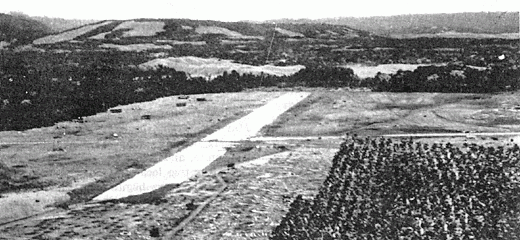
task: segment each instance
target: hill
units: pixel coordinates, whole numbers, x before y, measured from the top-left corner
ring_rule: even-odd
[[[110,21],[105,21],[97,23],[92,22],[87,25],[78,26],[53,35],[56,40],[52,42],[45,42],[44,44],[49,44],[73,40],[86,41],[93,41],[98,40],[114,42],[113,41],[129,42],[123,40],[136,40],[131,38],[140,37],[141,39],[140,44],[144,40],[162,40],[193,41],[199,40],[213,42],[227,39],[236,40],[261,40],[270,39],[275,31],[278,38],[329,38],[338,39],[343,38],[366,37],[371,35],[367,32],[354,29],[347,26],[337,26],[329,24],[279,24],[275,26],[265,23],[261,24],[242,22],[229,22],[207,21],[180,19],[136,19],[124,21],[120,20]],[[60,35],[66,35],[69,36],[60,41]],[[71,32],[77,32],[71,40]],[[38,41],[34,44],[42,44]],[[143,37],[148,37],[148,39],[143,39]]]
[[[380,35],[401,35],[434,34],[449,32],[465,33],[486,34],[519,33],[519,12],[476,12],[474,13],[429,14],[417,14],[390,16],[370,17],[364,17],[360,18],[350,17],[330,18],[314,20],[303,19],[297,20],[292,20],[286,19],[278,20],[278,22],[289,23],[324,23],[338,25],[347,25],[350,27],[374,33]]]
[[[231,59],[241,63],[256,65],[263,65],[267,63],[278,63],[284,65],[297,65],[296,60],[309,61],[318,61],[318,58],[309,56],[298,56],[317,46],[333,47],[376,44],[385,38],[375,36],[367,32],[354,29],[347,26],[342,26],[327,24],[285,24],[234,22],[225,22],[182,19],[134,19],[132,20],[113,20],[97,22],[45,36],[32,41],[32,49],[36,48],[46,51],[81,51],[85,50],[104,51],[146,52],[161,52],[173,57],[184,56],[191,56],[209,58]]]
[[[68,19],[58,18],[43,16],[30,16],[22,12],[13,11],[8,13],[9,15],[14,17],[37,21],[45,25],[49,29],[51,33],[55,33],[78,27],[96,22],[98,22],[98,20],[74,19]]]
[[[28,43],[33,40],[37,38],[51,33],[51,29],[44,24],[35,20],[27,18],[23,16],[4,14],[0,13],[0,42],[11,42],[15,40],[20,43]]]
[[[96,20],[72,19],[54,18],[42,16],[31,16],[30,18],[42,23],[46,25],[53,32],[59,32],[70,29],[79,27],[88,24],[90,24],[98,21]]]

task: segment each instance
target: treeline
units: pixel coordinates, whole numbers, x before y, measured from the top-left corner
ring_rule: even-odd
[[[408,140],[394,141],[383,138],[376,139],[352,137],[342,144],[339,151],[334,157],[330,171],[319,192],[312,200],[303,199],[300,194],[292,203],[289,211],[272,233],[271,239],[460,239],[518,239],[520,235],[519,215],[520,185],[518,177],[520,149],[516,144],[513,148],[479,146],[475,144],[457,147],[449,143],[429,145]]]
[[[505,91],[513,91],[518,90],[520,83],[520,69],[513,65],[493,65],[487,68],[477,68],[470,66],[454,64],[444,66],[427,66],[419,67],[413,71],[399,71],[395,74],[390,75],[380,74],[373,78],[369,78],[362,82],[360,86],[366,87],[376,91],[405,92],[434,92],[457,93],[489,93]]]
[[[161,67],[155,70],[144,71],[135,67],[119,65],[119,61],[109,61],[103,57],[84,65],[74,64],[62,65],[36,66],[29,64],[26,59],[13,55],[10,59],[2,59],[0,69],[0,130],[19,130],[52,125],[57,122],[70,120],[103,112],[114,106],[152,100],[161,97],[182,94],[190,94],[232,92],[241,91],[246,88],[268,87],[279,86],[339,87],[348,85],[356,79],[351,69],[317,68],[310,68],[303,70],[292,76],[282,77],[266,75],[239,74],[235,71],[227,72],[211,81],[201,78],[191,77],[185,73],[168,68]]]
[[[203,78],[190,77],[186,73],[163,67],[145,71],[127,63],[128,59],[140,58],[136,55],[113,55],[109,52],[93,54],[88,56],[73,56],[79,59],[56,59],[56,56],[48,60],[37,55],[32,56],[38,60],[33,60],[24,53],[10,55],[5,53],[0,60],[0,122],[0,130],[19,130],[52,125],[57,122],[69,120],[102,112],[114,106],[151,100],[161,97],[182,94],[233,92],[241,91],[248,88],[269,87],[295,87],[358,88],[362,87],[377,91],[410,92],[491,92],[517,90],[520,73],[518,68],[511,64],[495,64],[484,70],[480,70],[462,65],[451,65],[436,67],[421,67],[413,71],[401,71],[388,77],[382,74],[370,79],[359,79],[351,69],[335,67],[324,64],[311,65],[290,76],[280,76],[241,74],[235,71],[227,72],[210,81]]]

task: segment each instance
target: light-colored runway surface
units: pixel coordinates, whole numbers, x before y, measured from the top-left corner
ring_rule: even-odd
[[[226,153],[226,148],[233,146],[235,141],[245,140],[255,136],[262,127],[273,122],[277,117],[311,94],[307,92],[292,92],[283,95],[273,100],[244,117],[230,124],[210,135],[204,138],[200,141],[167,158],[141,173],[94,198],[93,201],[101,201],[113,199],[117,199],[150,192],[166,185],[180,183],[187,180],[198,173],[213,161]]]

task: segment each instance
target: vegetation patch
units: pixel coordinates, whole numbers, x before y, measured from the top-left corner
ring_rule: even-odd
[[[22,167],[10,167],[0,161],[0,193],[6,193],[29,189],[40,189],[55,184],[55,182],[49,180],[45,180],[40,177],[37,173],[27,170]]]
[[[273,231],[272,239],[398,239],[517,239],[520,234],[520,206],[517,202],[520,198],[520,164],[519,160],[520,148],[516,145],[511,148],[500,147],[496,148],[465,144],[462,148],[456,147],[449,143],[429,145],[405,140],[398,142],[382,138],[376,139],[351,137],[343,143],[339,151],[335,156],[327,178],[313,200],[307,200],[299,196],[292,202],[290,211]]]

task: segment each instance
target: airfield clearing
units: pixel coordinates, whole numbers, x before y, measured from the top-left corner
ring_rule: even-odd
[[[7,185],[2,185],[2,193],[4,197],[0,199],[0,204],[13,206],[6,193],[15,191],[18,195],[26,189],[31,189],[31,192],[43,192],[50,194],[57,191],[55,200],[72,202],[80,202],[88,200],[140,172],[212,132],[219,129],[282,94],[278,92],[259,92],[255,93],[240,93],[195,95],[188,99],[179,99],[175,96],[158,99],[154,101],[120,106],[121,113],[101,113],[94,116],[86,117],[80,121],[58,123],[52,127],[33,129],[21,132],[13,131],[1,132],[2,146],[0,157],[13,174]],[[27,198],[17,204],[24,206],[22,212],[9,213],[1,217],[2,222],[39,212],[51,201],[38,201],[39,199]],[[186,102],[188,106],[181,108],[175,107],[177,102]],[[194,101],[198,97],[204,97],[209,101],[201,102]],[[142,119],[142,115],[149,115],[150,119]],[[76,190],[71,190],[70,186],[75,186]],[[67,191],[71,197],[65,196]],[[36,208],[30,207],[37,204]]]
[[[365,135],[399,134],[432,132],[436,133],[499,132],[496,136],[485,136],[427,137],[415,136],[416,141],[432,142],[475,143],[491,146],[511,144],[512,136],[499,136],[500,134],[518,130],[518,124],[512,120],[520,113],[513,108],[520,100],[516,94],[504,93],[498,94],[380,93],[314,89],[309,97],[282,115],[272,124],[263,128],[261,137],[239,142],[204,170],[206,174],[197,175],[187,181],[160,189],[144,197],[103,203],[80,203],[69,205],[69,210],[60,210],[56,212],[3,226],[0,230],[9,237],[31,236],[63,238],[81,237],[106,238],[145,239],[156,233],[165,236],[192,213],[197,206],[212,198],[211,202],[187,224],[177,236],[186,239],[265,239],[287,211],[290,203],[298,193],[311,199],[323,181],[342,137],[345,133]],[[255,106],[262,105],[261,97],[273,98],[282,94],[274,92],[264,93],[251,91],[246,93],[205,95],[209,99],[219,102],[198,103],[212,105],[200,109],[218,114],[226,104],[235,103],[235,112],[241,107],[251,110]],[[158,120],[153,113],[151,120],[141,120],[128,123],[128,129],[141,127],[155,133],[157,141],[174,132],[160,134],[162,130],[176,126],[165,119],[153,125],[144,124]],[[161,104],[142,103],[150,111],[165,111],[168,102],[174,106],[179,99],[165,98]],[[140,170],[127,171],[134,175],[151,164],[140,162],[141,157],[134,152],[132,165]],[[121,114],[101,114],[107,122],[109,116],[121,117],[131,111],[131,107],[123,105]],[[110,137],[112,133],[120,133],[120,141],[127,138],[124,133],[107,129],[104,136]],[[125,156],[112,156],[111,160],[129,163]],[[217,178],[223,179],[227,185],[225,191],[219,192],[222,185]],[[475,117],[483,112],[494,115],[488,118]],[[189,135],[181,135],[183,141],[190,142]],[[185,118],[189,115],[177,113],[178,118]],[[169,148],[168,154],[175,152],[177,148]],[[65,153],[69,153],[70,146],[65,145]],[[142,116],[140,112],[134,114],[136,119]],[[150,150],[162,148],[149,146]],[[120,148],[113,153],[123,153]],[[233,97],[242,101],[230,101]],[[75,130],[71,127],[69,137]],[[11,146],[1,151],[15,148]],[[98,161],[105,164],[111,161]],[[111,125],[105,123],[104,129]]]

